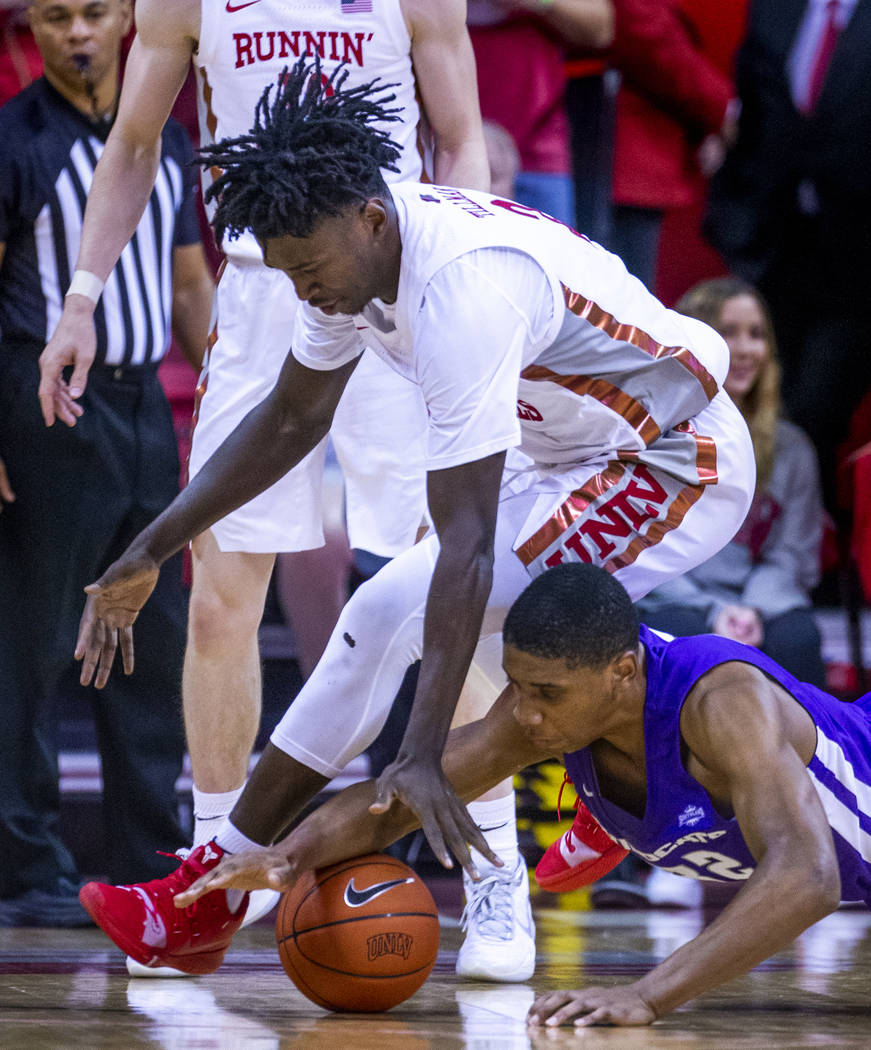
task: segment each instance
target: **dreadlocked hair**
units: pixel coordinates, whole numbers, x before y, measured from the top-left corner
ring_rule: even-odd
[[[322,77],[319,58],[302,58],[264,90],[256,106],[254,124],[246,134],[204,146],[198,151],[197,162],[202,166],[223,169],[205,193],[205,201],[217,201],[214,225],[219,244],[227,232],[232,239],[250,229],[260,241],[279,236],[308,237],[322,218],[337,215],[350,205],[364,202],[370,197],[387,191],[380,169],[396,172],[400,149],[384,130],[372,124],[398,121],[401,107],[388,108],[396,94],[383,94],[396,84],[381,85],[378,78],[357,87],[344,88],[349,72],[342,65],[328,77]]]

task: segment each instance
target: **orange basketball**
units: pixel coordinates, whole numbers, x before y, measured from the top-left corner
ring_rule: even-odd
[[[276,922],[276,935],[282,966],[297,988],[314,1003],[332,1011],[371,1012],[385,1011],[405,1000],[421,986],[435,963],[439,942],[438,913],[431,894],[413,870],[398,860],[382,854],[369,854],[304,874],[280,902]]]

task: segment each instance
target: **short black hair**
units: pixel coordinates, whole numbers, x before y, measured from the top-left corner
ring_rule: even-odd
[[[319,59],[305,56],[280,74],[276,83],[266,87],[256,105],[253,127],[245,134],[201,147],[196,158],[199,165],[223,169],[205,193],[206,201],[218,201],[213,223],[219,243],[227,231],[232,238],[250,229],[260,241],[284,235],[308,237],[322,218],[341,214],[348,207],[387,192],[381,169],[395,171],[400,149],[384,130],[371,124],[398,121],[401,107],[388,108],[396,94],[384,93],[396,84],[381,84],[378,79],[346,89],[347,69],[341,66],[328,77],[322,76]]]
[[[503,642],[521,651],[547,659],[562,659],[571,667],[603,668],[623,652],[635,649],[638,643],[639,623],[636,609],[622,585],[605,570],[597,566],[578,563],[568,563],[550,569],[537,578],[523,591],[510,608],[503,626]]]

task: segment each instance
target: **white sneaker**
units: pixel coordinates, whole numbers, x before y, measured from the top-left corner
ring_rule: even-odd
[[[265,889],[253,891],[249,894],[248,907],[240,929],[251,925],[259,919],[267,915],[277,904],[281,895],[278,891]]]
[[[513,871],[487,866],[485,876],[476,883],[464,872],[463,878],[466,903],[461,923],[467,934],[458,954],[456,972],[460,976],[482,980],[513,982],[528,980],[533,974],[535,963],[535,929],[530,908],[528,875],[524,859],[520,856]]]

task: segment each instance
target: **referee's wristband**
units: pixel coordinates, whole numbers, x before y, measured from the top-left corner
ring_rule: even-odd
[[[96,306],[104,287],[104,282],[94,274],[88,271],[77,269],[74,273],[66,295],[78,294],[90,299]]]

